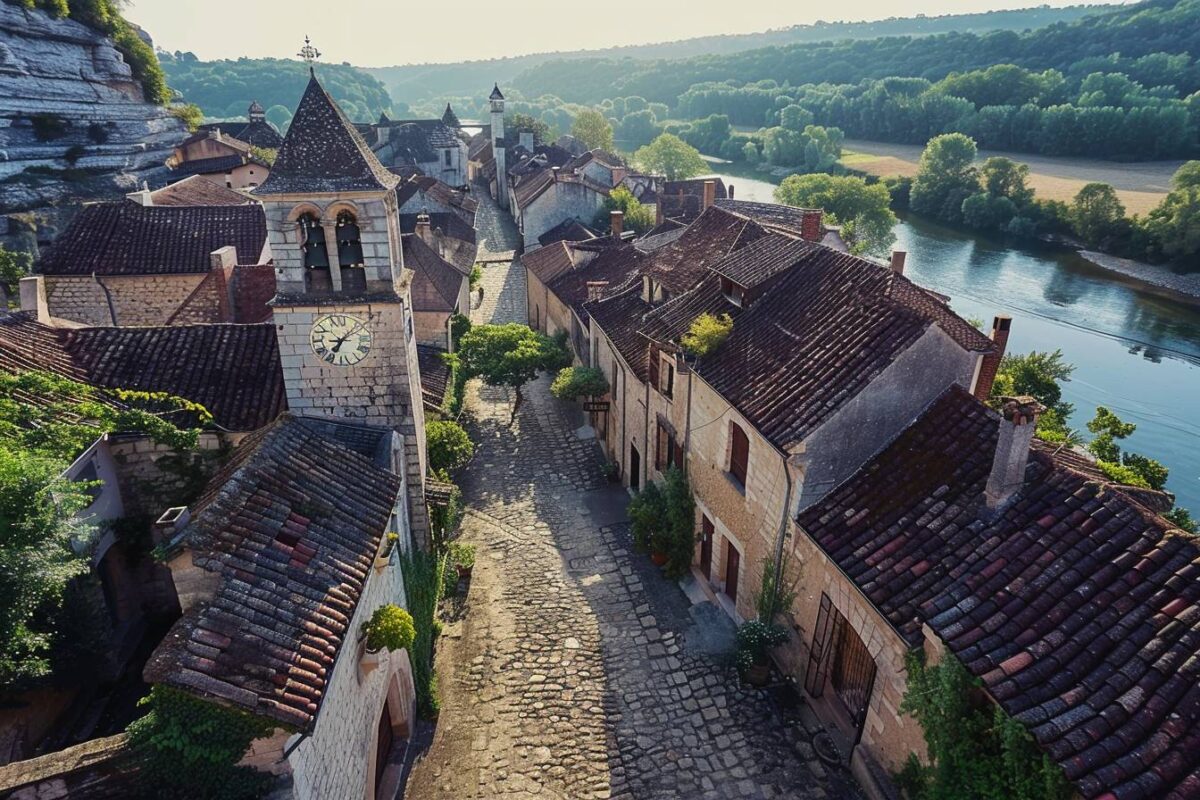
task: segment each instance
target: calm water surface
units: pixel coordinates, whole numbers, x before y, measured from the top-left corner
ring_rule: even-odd
[[[909,252],[905,274],[920,284],[952,297],[952,307],[964,316],[989,320],[997,313],[1007,313],[1014,319],[1009,352],[1060,349],[1077,370],[1064,387],[1064,398],[1077,407],[1071,425],[1082,430],[1097,405],[1107,406],[1127,421],[1137,423],[1137,430],[1126,442],[1127,448],[1159,459],[1172,470],[1167,487],[1176,494],[1179,504],[1200,512],[1200,308],[1168,298],[1104,273],[1071,252],[1015,248],[1001,241],[980,237],[913,218],[896,226],[897,248]],[[721,174],[726,183],[735,185],[737,199],[771,201],[775,185],[765,180]]]

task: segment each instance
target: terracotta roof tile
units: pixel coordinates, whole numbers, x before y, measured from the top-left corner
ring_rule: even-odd
[[[914,647],[921,642],[921,622],[927,623],[946,645],[1059,764],[1084,797],[1186,796],[1200,772],[1200,558],[1200,544],[1118,490],[1037,449],[1031,455],[1025,484],[998,515],[981,513],[980,498],[990,471],[1000,418],[958,388],[948,390],[892,443],[834,491],[799,515],[798,523]]]
[[[218,426],[237,431],[255,430],[271,422],[286,405],[274,325],[198,325],[140,328],[52,328],[38,323],[22,313],[0,317],[0,368],[16,371],[46,370],[101,387],[171,393],[201,404],[212,413]]]
[[[432,249],[416,234],[402,235],[405,266],[414,272],[411,288],[413,307],[414,311],[452,312],[458,309],[459,297],[465,277],[461,272]]]
[[[271,123],[263,121],[225,121],[200,125],[200,131],[219,131],[225,135],[250,145],[272,149],[277,149],[283,144],[283,138]]]
[[[212,479],[209,490],[196,508],[178,543],[192,552],[195,565],[220,576],[212,598],[189,609],[161,642],[144,669],[146,680],[221,699],[294,728],[310,729],[320,709],[331,671],[358,633],[349,627],[387,527],[403,481],[351,447],[331,439],[287,414],[275,423],[243,441],[231,462]]]
[[[154,206],[220,206],[245,205],[255,202],[247,196],[199,175],[194,175],[150,193]]]
[[[205,273],[210,271],[210,253],[227,245],[236,246],[239,263],[259,263],[266,245],[267,234],[264,213],[260,205],[183,206],[149,207],[125,200],[85,206],[39,263],[38,272],[48,275],[131,275]]]
[[[538,249],[526,252],[520,257],[523,265],[546,286],[551,282],[571,269],[573,265],[570,249],[564,241],[556,241]]]
[[[561,241],[572,242],[585,241],[597,238],[599,234],[590,227],[573,216],[561,222],[538,237],[539,244],[545,246]]]
[[[444,357],[445,351],[426,345],[417,345],[418,359],[424,404],[431,409],[440,409],[445,406],[452,378],[451,371]]]

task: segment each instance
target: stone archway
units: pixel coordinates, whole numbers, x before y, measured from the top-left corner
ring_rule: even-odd
[[[388,678],[378,713],[370,722],[372,728],[369,755],[366,800],[394,797],[399,787],[403,772],[403,762],[409,738],[412,734],[415,708],[415,692],[408,652],[400,650],[391,652],[388,659]]]

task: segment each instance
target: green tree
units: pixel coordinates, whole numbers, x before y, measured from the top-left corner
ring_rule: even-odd
[[[549,125],[543,121],[525,113],[515,113],[510,115],[506,121],[506,134],[515,141],[522,132],[532,133],[535,146],[543,144],[551,139]]]
[[[474,453],[474,447],[465,429],[456,422],[448,420],[433,420],[426,423],[427,460],[429,469],[436,474],[458,470],[468,462]]]
[[[637,150],[633,156],[634,161],[648,172],[664,175],[670,181],[687,179],[708,172],[708,165],[701,156],[700,152],[673,134],[665,133],[660,135],[650,144]]]
[[[920,159],[918,173],[913,182],[910,195],[910,207],[915,211],[956,223],[961,221],[962,203],[968,197],[979,191],[979,177],[974,165],[977,149],[974,140],[961,133],[938,135],[929,141]]]
[[[10,251],[0,244],[0,303],[5,310],[13,305],[13,299],[18,295],[20,279],[28,274],[33,261],[29,254],[21,251]]]
[[[898,220],[890,208],[891,196],[886,186],[881,183],[869,184],[862,178],[851,176],[834,176],[825,174],[787,176],[774,193],[778,203],[800,207],[824,209],[830,222],[841,225],[853,252],[880,255],[886,254],[895,240],[893,229]]]
[[[1168,257],[1181,260],[1195,257],[1200,251],[1200,161],[1190,161],[1179,167],[1172,180],[1172,190],[1148,216],[1145,226],[1158,248]],[[1200,109],[1200,99],[1196,105]]]
[[[1064,359],[1061,349],[1050,352],[1032,351],[1026,354],[1008,354],[1002,359],[990,394],[993,399],[1005,396],[1029,395],[1037,400],[1047,409],[1038,420],[1037,437],[1049,441],[1071,444],[1079,443],[1079,436],[1067,426],[1067,422],[1074,410],[1072,405],[1062,400],[1061,382],[1068,381],[1075,368]]]
[[[522,398],[521,388],[542,370],[557,369],[570,363],[563,344],[518,323],[475,325],[462,336],[457,354],[461,368],[467,378],[480,377],[490,385],[511,387],[515,394],[510,424],[515,420]]]
[[[1098,245],[1114,233],[1114,225],[1124,219],[1125,210],[1112,185],[1098,182],[1091,182],[1082,187],[1076,195],[1070,208],[1069,217],[1073,231],[1086,243],[1091,246]]]
[[[617,127],[615,134],[622,142],[623,149],[630,149],[642,146],[652,141],[661,131],[653,112],[648,109],[638,111],[626,114],[621,120]]]
[[[571,134],[581,142],[590,150],[598,148],[610,152],[614,147],[612,126],[602,113],[592,109],[585,109],[576,116],[571,128]]]
[[[733,321],[729,314],[723,314],[715,316],[706,312],[701,314],[692,321],[688,331],[681,338],[680,343],[687,353],[697,358],[702,358],[711,354],[727,339],[733,328]]]
[[[619,210],[623,212],[623,223],[626,229],[631,230],[639,234],[644,233],[655,225],[655,215],[649,206],[641,204],[627,187],[621,186],[613,190],[604,202],[593,220],[593,225],[599,230],[607,230],[610,226],[610,216],[612,211]]]
[[[1028,187],[1027,182],[1029,171],[1028,165],[1017,163],[1002,157],[990,157],[984,161],[979,170],[984,189],[990,196],[1007,198],[1019,209],[1023,208],[1033,201],[1033,190]]]
[[[1119,442],[1127,438],[1135,432],[1137,424],[1125,422],[1106,407],[1097,407],[1095,417],[1086,424],[1094,438],[1086,446],[1098,460],[1100,468],[1111,478],[1120,482],[1160,490],[1164,487],[1170,471],[1158,461],[1135,453],[1123,452]]]
[[[609,390],[609,385],[602,371],[594,367],[570,366],[563,368],[556,377],[551,387],[551,394],[558,399],[567,400],[576,400],[582,397],[596,397],[606,394]]]

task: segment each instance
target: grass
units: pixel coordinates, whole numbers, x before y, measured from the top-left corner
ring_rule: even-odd
[[[1170,161],[1123,163],[1091,159],[1061,158],[1027,154],[980,151],[980,160],[993,155],[1001,155],[1031,166],[1029,184],[1040,198],[1068,201],[1088,182],[1100,181],[1112,184],[1129,214],[1145,214],[1159,203],[1168,190],[1170,177],[1182,162]],[[842,163],[852,169],[881,177],[896,176],[916,176],[921,146],[849,140],[843,150]]]

